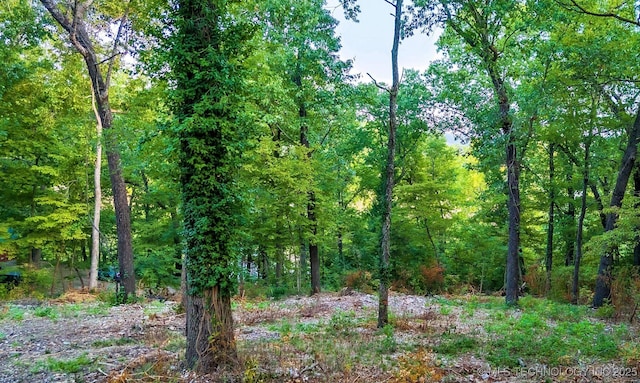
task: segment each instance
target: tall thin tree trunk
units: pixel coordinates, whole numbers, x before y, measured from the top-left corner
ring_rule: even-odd
[[[616,182],[611,199],[610,208],[621,208],[624,196],[631,173],[635,165],[635,161],[640,140],[640,108],[639,108],[633,125],[628,134],[627,146],[622,159]],[[612,245],[601,256],[596,282],[596,286],[593,303],[593,307],[601,307],[610,297],[611,270],[614,260],[614,255],[617,250],[616,246]],[[607,218],[605,230],[606,232],[614,230],[618,216],[614,211],[607,213]]]
[[[572,286],[572,303],[577,305],[579,297],[579,274],[582,255],[584,220],[586,215],[587,205],[587,193],[589,181],[589,171],[590,163],[589,159],[590,155],[590,149],[593,131],[590,131],[585,146],[583,169],[583,178],[581,202],[580,214],[578,219],[578,223],[576,235],[576,247]]]
[[[319,250],[316,237],[317,233],[316,204],[316,196],[313,190],[307,191],[307,218],[311,227],[311,235],[309,239],[309,257],[311,272],[311,295],[321,292]],[[300,98],[298,108],[298,113],[300,121],[300,144],[307,149],[307,159],[310,163],[312,152],[310,149],[310,144],[308,135],[307,112],[304,100]],[[298,57],[296,72],[293,81],[302,94],[302,70],[300,66],[300,60]]]
[[[565,237],[565,244],[566,248],[565,257],[565,266],[569,266],[574,264],[575,254],[575,241],[576,237],[575,233],[576,221],[576,211],[574,201],[575,190],[571,187],[567,187],[567,194],[569,198],[569,204],[567,208],[567,212],[565,218],[567,222],[566,226],[570,228],[568,231],[565,227],[566,236]],[[569,175],[567,180],[572,181],[573,179],[572,175]]]
[[[636,197],[636,201],[634,205],[637,212],[640,207],[640,163],[636,162],[634,174],[634,197]],[[636,234],[636,243],[634,248],[633,266],[640,266],[640,226],[635,228]]]
[[[116,54],[114,53],[109,61],[109,70],[104,78],[100,66],[101,62],[98,58],[88,33],[84,20],[88,4],[76,2],[72,10],[73,14],[73,21],[63,14],[54,0],[40,0],[45,7],[53,17],[69,34],[70,42],[83,57],[91,80],[102,127],[105,133],[111,129],[113,117],[109,101],[109,86],[111,71]],[[122,173],[120,155],[117,149],[117,138],[112,134],[106,134],[105,142],[113,196],[118,242],[118,255],[121,278],[124,289],[123,301],[129,295],[135,296],[135,277],[133,265],[133,257],[130,214],[126,186]],[[126,17],[126,14],[120,21],[120,26],[114,42],[114,51],[116,51]]]
[[[398,55],[402,22],[403,4],[403,0],[397,0],[395,6],[394,36],[391,54],[392,58],[392,85],[389,91],[389,129],[388,136],[386,170],[384,177],[384,187],[381,244],[380,275],[379,298],[378,318],[377,327],[381,328],[388,324],[388,292],[390,281],[390,270],[389,265],[390,259],[391,237],[391,221],[393,194],[395,173],[395,160],[397,125],[397,100],[399,88],[399,78]]]
[[[94,168],[94,211],[92,229],[92,236],[91,259],[89,285],[89,290],[95,290],[98,286],[98,274],[100,242],[100,230],[99,232],[102,202],[101,183],[102,146],[102,125],[100,116],[96,106],[95,95],[92,87],[92,105],[96,119],[96,156]]]
[[[509,142],[507,146],[507,178],[508,188],[509,234],[506,273],[506,303],[511,305],[516,304],[518,300],[520,279],[519,241],[520,227],[520,213],[519,178],[520,168],[517,158],[515,138],[511,131],[509,133]]]
[[[315,213],[315,206],[316,202],[315,193],[310,192],[307,210],[308,219],[312,222],[312,236],[309,243],[309,257],[311,272],[311,295],[321,292],[321,282],[319,250],[316,237],[317,233],[317,225]]]
[[[547,294],[549,293],[551,285],[551,276],[553,264],[553,246],[554,226],[555,216],[554,218],[555,196],[555,183],[554,185],[555,170],[554,161],[555,147],[555,143],[550,143],[549,146],[549,210],[548,217],[547,240],[545,259],[546,275],[546,284],[545,289]]]

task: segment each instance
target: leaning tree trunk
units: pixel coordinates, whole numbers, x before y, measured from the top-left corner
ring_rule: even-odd
[[[392,50],[392,85],[389,91],[389,125],[386,168],[384,180],[384,187],[383,208],[381,242],[380,277],[378,319],[377,326],[381,328],[388,324],[388,292],[390,281],[390,271],[389,267],[391,240],[391,219],[393,195],[395,172],[395,158],[397,126],[397,101],[399,86],[398,52],[402,22],[402,12],[403,0],[397,0],[395,6],[394,36]]]
[[[610,207],[615,208],[620,208],[622,203],[629,179],[633,170],[637,153],[638,145],[640,141],[640,108],[639,108],[633,125],[628,134],[627,146],[622,158],[620,167],[611,200]],[[607,299],[610,299],[611,293],[610,287],[613,258],[617,248],[612,244],[601,256],[596,282],[596,286],[593,303],[593,307],[599,307],[603,305]],[[605,232],[614,230],[618,216],[614,209],[614,211],[607,213]]]
[[[113,117],[109,102],[109,71],[105,81],[100,66],[101,62],[98,58],[94,47],[89,36],[84,20],[87,4],[77,3],[73,9],[73,16],[72,20],[62,13],[54,0],[40,0],[45,7],[53,17],[69,34],[69,40],[74,47],[84,58],[92,84],[101,124],[107,138],[105,142],[113,196],[118,242],[117,249],[121,279],[124,289],[124,301],[129,294],[135,296],[135,277],[133,265],[133,257],[130,215],[126,186],[123,178],[120,157],[117,147],[117,138],[112,134],[107,134],[112,125]],[[116,44],[121,30],[119,28]]]

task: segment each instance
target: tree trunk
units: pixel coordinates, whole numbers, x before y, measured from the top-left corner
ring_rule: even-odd
[[[210,373],[217,370],[219,366],[237,365],[237,356],[235,345],[230,296],[221,293],[219,287],[215,287],[205,290],[203,296],[187,295],[186,329],[187,347],[185,356],[187,367],[201,373]]]
[[[30,262],[34,267],[38,268],[40,264],[42,256],[42,249],[40,248],[31,248]]]
[[[579,297],[579,273],[582,254],[584,220],[586,215],[587,205],[587,193],[589,181],[589,166],[590,148],[593,132],[590,131],[589,136],[585,145],[585,149],[583,167],[583,178],[581,202],[580,214],[578,219],[578,223],[576,235],[576,249],[572,285],[572,303],[577,305]]]
[[[622,158],[620,167],[609,207],[616,208],[620,208],[622,203],[628,182],[635,164],[635,160],[640,139],[640,108],[639,108],[633,125],[628,134],[627,146]],[[610,296],[611,268],[613,264],[613,257],[617,249],[612,244],[601,256],[596,282],[596,286],[593,303],[593,307],[601,307]],[[607,213],[605,232],[614,230],[618,216],[614,209],[614,211]]]
[[[636,199],[634,206],[636,210],[640,209],[640,163],[636,162],[634,174],[634,195]],[[636,242],[634,248],[633,266],[640,266],[640,227],[636,227]]]
[[[565,217],[568,222],[566,226],[570,228],[568,231],[565,227],[565,232],[568,232],[565,236],[565,244],[566,248],[565,257],[565,266],[569,266],[574,264],[575,254],[575,242],[576,236],[574,232],[575,228],[576,212],[574,201],[575,190],[571,187],[567,187],[567,194],[570,200],[567,209],[566,217]],[[568,176],[569,181],[572,181],[572,175]]]
[[[92,87],[92,105],[96,118],[96,157],[94,167],[94,211],[92,229],[92,236],[91,259],[89,285],[89,290],[95,290],[98,286],[98,272],[100,249],[100,230],[99,232],[101,213],[102,202],[101,183],[102,146],[102,125],[100,116],[96,106],[96,98]]]
[[[485,61],[488,74],[492,82],[498,104],[500,120],[500,127],[503,135],[507,138],[506,155],[507,183],[507,201],[509,230],[505,279],[505,297],[507,305],[516,305],[518,300],[520,280],[520,221],[521,211],[519,190],[520,165],[518,160],[513,124],[510,114],[510,104],[504,81],[499,75],[495,67],[497,56],[493,54],[495,48],[487,47],[488,52]]]
[[[550,142],[549,149],[549,209],[548,218],[547,241],[545,258],[546,276],[546,284],[545,289],[547,294],[549,293],[551,285],[551,276],[553,264],[553,244],[554,228],[555,186],[554,182],[555,172],[554,160],[555,148],[554,144]]]
[[[386,170],[384,177],[384,187],[383,208],[381,242],[380,277],[378,318],[377,327],[381,328],[388,324],[388,290],[390,282],[390,271],[389,267],[391,240],[391,219],[395,171],[395,161],[397,122],[397,101],[399,86],[399,79],[398,54],[402,22],[403,0],[397,0],[395,6],[394,38],[392,48],[392,85],[389,91],[389,129],[388,136]]]
[[[312,236],[309,245],[309,257],[311,272],[311,295],[321,292],[321,283],[319,251],[316,240],[317,228],[317,224],[315,214],[315,204],[316,202],[315,193],[311,192],[309,194],[309,200],[307,210],[308,219],[312,222]]]
[[[276,262],[275,269],[275,284],[278,286],[282,285],[283,271],[284,254],[284,250],[281,245],[282,244],[277,244],[275,250],[275,258]]]
[[[510,305],[517,304],[519,292],[520,274],[519,248],[520,220],[519,174],[520,172],[517,156],[514,136],[509,131],[509,142],[507,146],[507,179],[509,196],[508,197],[509,227],[508,249],[506,267],[506,303]]]
[[[319,253],[316,236],[317,234],[317,221],[315,212],[316,206],[316,198],[314,190],[307,191],[307,218],[311,227],[311,236],[309,239],[309,257],[311,272],[311,290],[310,294],[313,295],[321,291],[320,274],[320,266]],[[300,144],[307,149],[307,158],[309,161],[309,166],[311,166],[310,162],[312,154],[308,134],[308,126],[306,121],[307,113],[305,102],[301,99],[298,106],[299,108],[298,112],[300,120]],[[299,58],[298,60],[296,72],[293,81],[298,88],[302,94],[302,71]]]
[[[73,10],[74,16],[73,21],[67,18],[59,9],[56,3],[52,0],[40,0],[54,18],[69,34],[70,42],[84,58],[91,80],[102,127],[105,132],[111,128],[113,117],[109,102],[109,71],[105,82],[100,68],[100,64],[93,45],[88,34],[84,20],[87,5],[77,3]],[[118,252],[119,266],[122,283],[124,287],[124,294],[123,299],[127,300],[127,295],[135,295],[135,277],[133,265],[133,257],[130,215],[126,187],[121,170],[120,156],[117,150],[117,138],[112,134],[108,134],[105,142],[114,202],[118,242]],[[119,29],[116,39],[116,45],[121,31]]]

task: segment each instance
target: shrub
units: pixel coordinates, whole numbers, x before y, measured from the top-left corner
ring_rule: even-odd
[[[373,284],[372,274],[370,272],[362,270],[356,270],[345,275],[345,280],[344,285],[348,288],[360,291],[366,293],[372,293],[376,290]]]
[[[613,316],[619,320],[623,319],[630,320],[637,315],[638,307],[640,304],[640,279],[638,267],[634,266],[623,265],[614,269],[611,287],[611,303],[614,309]]]
[[[420,273],[422,280],[426,292],[435,292],[439,291],[443,288],[444,284],[444,269],[438,262],[434,260],[428,266],[424,265],[420,265]]]
[[[546,271],[538,264],[533,264],[528,267],[525,274],[523,278],[530,294],[536,296],[540,297],[545,295],[547,288],[546,284],[547,276]]]

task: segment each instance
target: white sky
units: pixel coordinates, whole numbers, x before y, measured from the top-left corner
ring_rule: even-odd
[[[358,17],[359,23],[344,19],[344,13],[337,0],[328,0],[326,7],[339,22],[336,32],[341,38],[342,47],[340,54],[343,60],[350,59],[354,60],[352,74],[361,74],[359,81],[370,82],[369,73],[379,82],[391,83],[391,49],[394,29],[392,13],[395,9],[383,0],[359,0],[361,11]],[[408,39],[402,41],[399,50],[399,68],[412,68],[422,71],[428,68],[430,62],[439,57],[435,45],[437,35],[427,36],[418,32]]]

